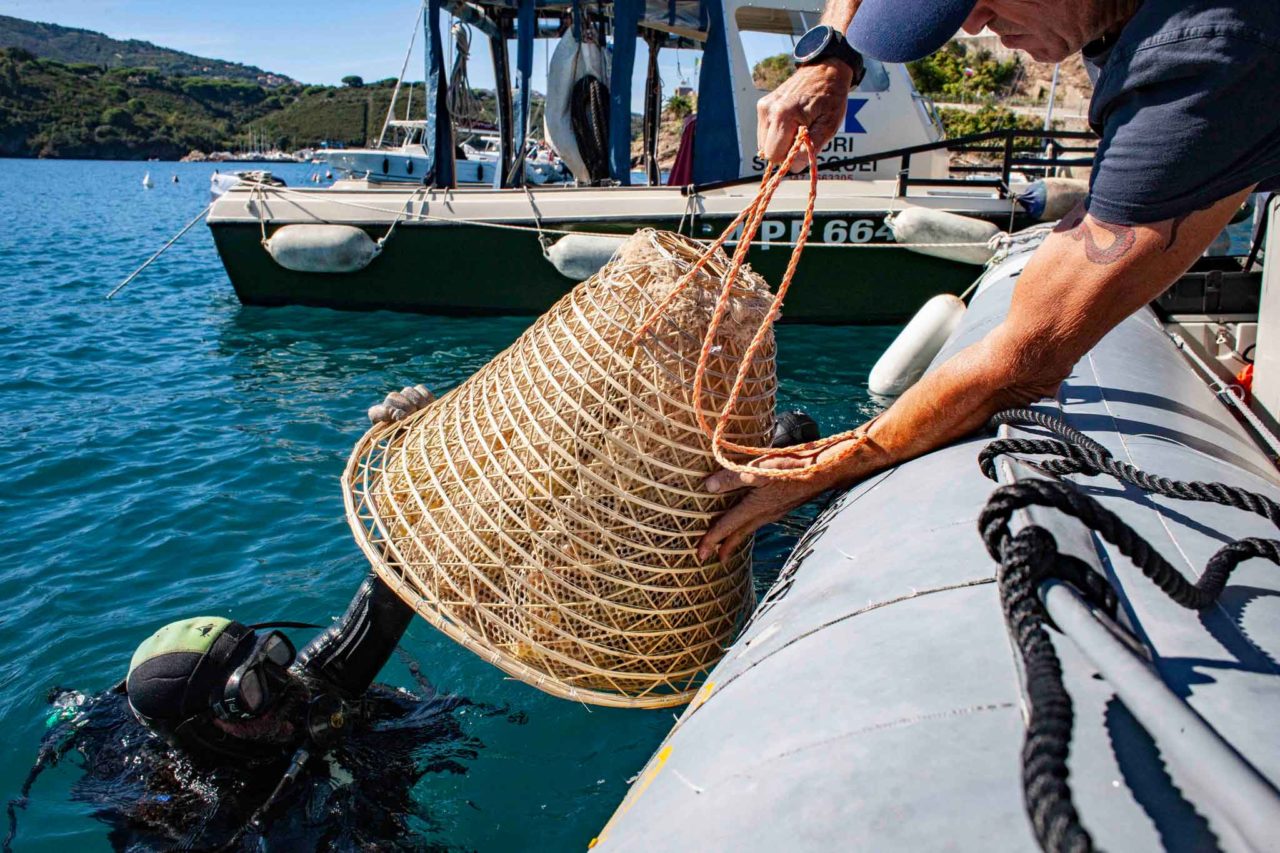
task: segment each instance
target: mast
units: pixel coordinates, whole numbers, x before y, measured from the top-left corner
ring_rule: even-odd
[[[497,182],[500,189],[512,186],[508,179],[511,169],[513,142],[513,107],[510,80],[509,56],[506,42],[507,26],[500,13],[496,13],[497,34],[489,37],[492,60],[495,74],[495,89],[499,138],[499,160],[497,174]]]
[[[418,27],[418,22],[423,13],[426,0],[422,0],[418,9],[415,13],[414,24],[411,30],[411,40],[403,62],[401,71],[396,82],[384,122],[376,147],[381,147],[384,143],[387,130],[390,122],[394,117],[394,109],[402,83],[406,74],[409,61],[416,42]]]

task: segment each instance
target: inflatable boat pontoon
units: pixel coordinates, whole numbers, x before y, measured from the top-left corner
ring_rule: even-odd
[[[1028,669],[1002,607],[998,567],[979,534],[979,517],[997,485],[1053,480],[1024,462],[1045,459],[1011,452],[994,459],[997,484],[983,475],[977,459],[996,434],[974,437],[872,477],[835,499],[804,537],[746,628],[639,776],[593,846],[608,851],[757,850],[979,850],[1082,849],[1051,789],[1065,782],[1079,824],[1097,847],[1113,850],[1277,849],[1280,835],[1280,565],[1247,558],[1236,567],[1217,601],[1199,612],[1177,604],[1099,532],[1055,509],[1038,506],[1012,513],[1013,532],[1036,523],[1113,591],[1112,608],[1072,584],[1046,580],[1038,589],[1075,718],[1067,727],[1069,777],[1037,780],[1040,742],[1024,744],[1031,704],[1027,687],[1045,674]],[[1080,362],[1055,399],[1035,406],[1101,445],[1116,462],[1183,481],[1213,481],[1280,502],[1274,454],[1216,392],[1180,345],[1211,371],[1214,351],[1258,330],[1255,394],[1268,394],[1268,309],[1280,309],[1280,276],[1262,294],[1262,319],[1220,301],[1226,274],[1202,274],[1194,297],[1185,283],[1163,300],[1178,316],[1145,309],[1121,324]],[[1162,497],[1106,475],[1062,477],[1120,519],[1192,582],[1223,544],[1248,537],[1278,539],[1276,526],[1257,514],[1222,504]],[[938,364],[1000,322],[1035,240],[988,268],[963,321],[933,363]],[[1001,437],[1052,438],[1039,428],[1005,425]]]

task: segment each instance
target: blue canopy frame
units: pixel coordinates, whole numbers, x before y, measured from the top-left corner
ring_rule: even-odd
[[[428,96],[438,115],[447,116],[443,62],[438,31],[432,24],[444,2],[457,17],[475,23],[478,8],[484,14],[482,30],[492,39],[506,39],[514,22],[517,50],[514,87],[517,95],[511,119],[510,149],[502,159],[512,164],[509,175],[499,175],[503,187],[524,185],[523,152],[528,134],[532,92],[530,88],[534,39],[538,37],[539,13],[572,16],[573,32],[579,33],[589,10],[612,15],[613,39],[609,105],[611,120],[608,140],[610,177],[621,185],[630,185],[631,84],[635,59],[635,43],[647,21],[651,26],[645,29],[664,34],[667,40],[653,42],[679,47],[694,47],[699,40],[687,34],[706,33],[699,80],[696,135],[694,145],[694,180],[699,183],[737,178],[741,165],[723,0],[596,0],[584,10],[583,5],[591,0],[428,0]],[[441,160],[436,186],[453,185],[452,140],[448,123],[437,122],[428,129],[430,157]],[[434,153],[446,147],[450,153],[448,166]],[[503,147],[507,148],[508,136],[502,133]],[[684,31],[683,36],[668,29]]]
[[[427,179],[435,187],[451,187],[455,185],[454,139],[448,108],[447,81],[439,25],[442,4],[441,0],[428,0],[423,12],[426,101],[428,105],[426,129],[423,140],[428,159]]]

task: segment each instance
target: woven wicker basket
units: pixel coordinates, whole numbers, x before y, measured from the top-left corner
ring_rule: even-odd
[[[343,478],[348,519],[362,548],[381,577],[434,626],[506,672],[553,695],[613,707],[662,707],[687,702],[753,605],[749,540],[722,563],[698,564],[692,550],[710,522],[735,499],[707,494],[700,482],[717,467],[692,405],[694,374],[728,259],[719,251],[666,308],[651,330],[634,341],[636,331],[706,249],[675,234],[645,230],[634,235],[595,277],[577,286],[505,351],[437,402],[398,424],[373,428],[355,448]],[[707,364],[701,401],[705,417],[718,418],[753,332],[766,320],[771,295],[761,277],[746,269],[736,283]],[[772,429],[775,385],[774,346],[771,335],[750,366],[726,434],[741,444],[767,445]]]

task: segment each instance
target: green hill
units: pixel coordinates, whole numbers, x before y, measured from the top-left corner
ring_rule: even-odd
[[[128,68],[107,69],[91,64],[71,65],[35,57],[20,48],[0,49],[0,156],[141,159],[151,157],[175,159],[194,149],[209,151],[228,147],[243,127],[255,118],[283,107],[302,88],[294,84],[268,89],[250,81],[168,76],[152,69]]]
[[[322,141],[337,142],[349,147],[375,142],[383,124],[394,87],[394,78],[363,85],[341,87],[307,86],[282,108],[251,122],[246,129],[284,150],[313,146]],[[496,100],[493,91],[473,89],[472,93],[479,109],[475,122],[492,127],[496,121]],[[541,135],[541,96],[535,92],[533,98],[533,118],[531,125],[535,134]],[[412,118],[422,119],[422,83],[417,83],[413,89]],[[403,118],[407,92],[402,88],[396,113]]]
[[[288,151],[328,141],[354,147],[377,139],[393,91],[394,79],[366,85],[337,87],[286,84],[269,88],[250,81],[164,74],[152,68],[106,68],[90,63],[69,64],[36,57],[22,48],[0,49],[0,156],[25,157],[115,159],[178,158],[193,150],[205,152],[248,148],[250,137]],[[494,121],[493,92],[475,90],[481,121]],[[421,85],[417,85],[414,115],[421,118]]]
[[[18,47],[40,57],[67,63],[89,63],[110,68],[154,68],[162,73],[245,80],[272,86],[295,82],[287,78],[252,66],[201,57],[138,40],[118,40],[96,32],[0,15],[0,47]]]

